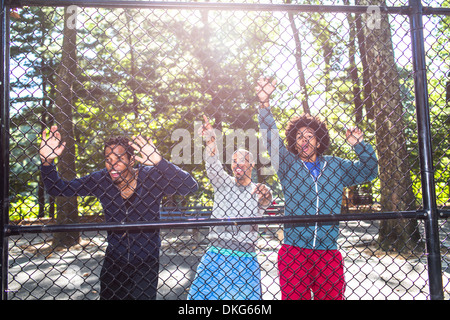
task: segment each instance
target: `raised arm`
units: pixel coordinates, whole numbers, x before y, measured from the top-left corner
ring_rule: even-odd
[[[133,137],[133,141],[128,142],[138,153],[135,157],[136,160],[140,162],[144,165],[152,166],[156,166],[162,159],[161,155],[155,146],[151,139],[147,139],[140,135]]]
[[[140,135],[135,137],[134,137],[130,144],[138,153],[135,157],[135,159],[144,165],[156,168],[160,175],[156,181],[166,195],[186,195],[197,191],[198,185],[195,179],[187,172],[175,165],[169,162],[163,158],[151,140]]]
[[[260,108],[270,108],[270,98],[271,94],[275,91],[276,85],[276,81],[275,79],[271,81],[268,78],[264,77],[260,77],[257,82],[257,84],[255,88],[257,97],[259,101],[260,105]]]
[[[90,176],[88,176],[68,181],[61,179],[54,164],[54,160],[64,152],[65,143],[61,139],[61,135],[58,130],[57,126],[52,126],[49,131],[45,129],[42,134],[42,140],[40,145],[39,154],[42,162],[41,169],[41,173],[46,191],[53,196],[79,196],[94,195],[94,190],[96,185],[93,181]]]
[[[266,143],[266,147],[271,158],[272,166],[278,171],[283,163],[286,163],[286,159],[291,155],[285,146],[283,141],[279,135],[276,123],[270,109],[270,96],[275,89],[276,82],[274,79],[271,83],[268,78],[260,77],[255,88],[256,94],[260,104],[258,121],[259,119],[260,128],[264,138],[265,134],[267,139],[263,139]]]
[[[205,140],[206,144],[205,156],[208,157],[213,157],[218,155],[218,152],[216,140],[216,135],[214,130],[210,121],[206,115],[203,115],[204,124],[199,128],[198,132],[201,137]]]
[[[46,164],[41,165],[41,173],[45,189],[49,195],[56,196],[72,197],[73,196],[98,196],[97,192],[100,190],[99,185],[99,180],[101,177],[99,173],[97,173],[78,178],[68,181],[61,179],[54,164]]]
[[[217,147],[216,138],[216,134],[209,119],[204,115],[203,116],[204,123],[199,129],[199,135],[202,136],[206,144],[204,156],[206,172],[208,177],[210,180],[212,185],[216,189],[225,183],[229,184],[232,183],[233,179],[230,175],[227,174],[223,168],[223,166],[219,159],[219,152]]]
[[[359,128],[355,128],[347,130],[346,137],[347,141],[353,148],[358,156],[359,160],[356,161],[344,160],[346,172],[344,179],[344,184],[349,186],[371,181],[378,176],[378,160],[375,152],[372,146],[368,143],[364,142],[364,134]]]
[[[68,181],[61,179],[54,164],[54,160],[64,152],[65,143],[61,139],[61,135],[58,130],[57,126],[51,126],[49,133],[45,129],[42,134],[42,140],[40,145],[39,154],[42,162],[41,169],[41,173],[46,191],[53,196],[64,196],[68,197],[75,196],[83,196],[94,195],[98,185],[94,178],[90,175]]]
[[[267,186],[263,184],[259,183],[257,184],[256,184],[252,194],[256,194],[258,198],[258,203],[260,207],[265,209],[265,208],[269,207],[272,203],[273,198],[271,189]]]
[[[47,129],[43,130],[42,135],[42,140],[40,146],[39,152],[41,160],[43,166],[49,166],[53,164],[54,159],[61,155],[64,150],[65,146],[65,142],[62,142],[60,133],[58,130],[57,126],[52,126],[48,134],[47,133]]]
[[[198,185],[196,180],[187,172],[175,165],[162,158],[154,167],[157,169],[160,174],[156,182],[163,190],[164,194],[169,195],[181,195],[185,196],[198,190]]]

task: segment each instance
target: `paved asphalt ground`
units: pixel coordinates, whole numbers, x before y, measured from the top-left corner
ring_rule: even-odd
[[[46,300],[93,300],[98,299],[99,285],[98,277],[100,272],[105,247],[104,234],[99,233],[83,234],[82,246],[77,246],[69,250],[54,252],[44,250],[51,236],[44,234],[11,238],[9,242],[10,247],[9,268],[9,299]],[[370,244],[377,235],[377,223],[360,221],[341,224],[340,250],[345,259],[346,296],[347,300],[407,300],[414,299],[423,300],[428,299],[428,276],[425,255],[406,260],[396,255],[382,255],[370,250]],[[163,230],[160,266],[160,275],[158,300],[181,300],[186,299],[190,284],[195,274],[196,267],[206,247],[205,237],[208,229],[203,229],[195,233],[196,241],[192,240],[192,230],[185,232],[178,230]],[[272,227],[260,229],[262,236],[258,243],[259,249],[258,256],[262,269],[263,300],[280,300],[276,260],[279,241],[275,232],[279,226]],[[445,299],[450,299],[450,251],[443,255],[442,264]],[[450,227],[448,222],[442,228],[444,246],[450,249]],[[35,247],[41,247],[41,253],[35,253]]]

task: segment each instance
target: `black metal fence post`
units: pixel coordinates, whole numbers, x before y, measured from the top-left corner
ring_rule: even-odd
[[[7,300],[7,277],[8,271],[7,267],[8,255],[8,237],[5,236],[6,229],[9,219],[8,211],[9,205],[9,143],[8,133],[9,123],[9,43],[8,39],[9,31],[8,25],[9,17],[9,7],[7,7],[4,0],[1,0],[0,24],[1,42],[0,55],[1,59],[0,74],[0,88],[1,92],[0,103],[0,115],[1,119],[0,140],[0,161],[1,179],[0,190],[1,212],[1,230],[0,228],[1,239],[0,244],[1,248],[1,273],[0,277],[1,285],[1,300]]]
[[[431,300],[443,300],[443,287],[438,224],[438,212],[437,207],[433,165],[429,107],[428,98],[423,27],[423,16],[421,0],[410,0],[412,11],[410,18],[415,90],[415,98],[417,115],[418,135],[418,144],[419,150],[424,211],[427,215],[425,222],[428,268],[430,295]]]

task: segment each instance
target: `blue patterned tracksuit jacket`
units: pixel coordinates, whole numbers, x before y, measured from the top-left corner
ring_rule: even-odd
[[[260,129],[267,129],[267,147],[271,158],[272,164],[276,169],[282,186],[285,199],[285,215],[314,215],[339,214],[341,208],[343,188],[367,182],[376,178],[378,174],[378,163],[376,155],[372,146],[364,142],[355,145],[354,150],[359,157],[359,161],[352,161],[332,156],[320,156],[320,172],[317,178],[313,177],[303,161],[296,155],[288,151],[279,135],[274,118],[268,108],[262,108],[259,112]],[[302,248],[325,250],[337,250],[337,239],[339,231],[338,222],[327,222],[323,223],[312,223],[311,225],[285,224],[284,243],[290,245]]]

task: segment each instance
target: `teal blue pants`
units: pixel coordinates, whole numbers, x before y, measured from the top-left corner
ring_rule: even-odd
[[[196,275],[190,289],[187,299],[190,300],[262,300],[261,287],[261,273],[259,264],[255,253],[245,253],[211,247],[202,258],[198,266]]]

